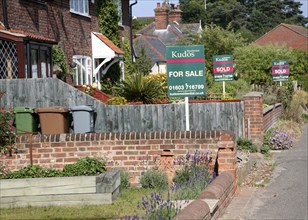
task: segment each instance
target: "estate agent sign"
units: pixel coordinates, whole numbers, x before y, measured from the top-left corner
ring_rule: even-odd
[[[216,55],[218,56],[213,56],[213,65],[214,81],[229,81],[233,80],[234,76],[233,71],[233,56],[231,55]]]
[[[272,75],[273,81],[277,81],[281,82],[284,81],[288,81],[289,75],[289,69],[288,60],[275,60],[273,61],[272,62]]]
[[[195,45],[193,46],[167,46],[166,50],[167,68],[168,92],[168,97],[180,97],[203,96],[207,95],[206,94],[205,65],[204,64],[205,60],[204,55],[204,45]]]

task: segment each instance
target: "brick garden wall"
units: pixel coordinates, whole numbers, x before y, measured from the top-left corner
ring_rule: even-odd
[[[282,115],[283,111],[283,107],[281,103],[273,105],[272,105],[268,107],[263,110],[263,131],[266,132],[279,118]]]
[[[252,92],[244,95],[244,107],[245,129],[245,133],[247,138],[252,140],[256,144],[260,147],[262,146],[264,133],[275,123],[276,123],[283,112],[283,107],[281,103],[276,104],[263,109],[263,94],[259,92]]]
[[[177,157],[196,150],[210,152],[213,158],[213,163],[210,165],[220,174],[224,171],[229,171],[236,176],[236,143],[234,134],[226,131],[176,131],[174,132],[140,132],[118,133],[67,134],[49,135],[22,136],[17,137],[17,143],[18,153],[11,156],[2,156],[1,160],[13,170],[19,169],[30,164],[30,150],[32,147],[32,157],[33,165],[40,165],[45,167],[58,168],[63,168],[64,165],[75,162],[80,158],[88,156],[95,157],[103,157],[108,159],[108,168],[123,168],[129,171],[131,184],[135,186],[139,184],[141,174],[147,169],[155,165],[154,160],[160,161],[171,157],[171,162]]]

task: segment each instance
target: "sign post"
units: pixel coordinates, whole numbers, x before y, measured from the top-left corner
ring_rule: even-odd
[[[288,81],[289,77],[289,69],[288,60],[273,60],[272,63],[272,78],[274,82],[280,81],[280,86],[282,86],[282,82],[284,81]]]
[[[189,130],[189,118],[188,97],[203,96],[207,95],[206,94],[205,65],[204,64],[205,60],[204,55],[204,45],[195,45],[191,46],[167,46],[166,50],[167,68],[168,92],[168,98],[181,97],[185,97],[185,103],[186,125],[186,130]]]
[[[225,81],[231,81],[234,79],[234,75],[233,73],[234,69],[233,64],[233,56],[231,55],[215,55],[217,56],[213,56],[213,65],[214,81],[218,82],[221,81],[223,82],[223,96],[225,99]]]

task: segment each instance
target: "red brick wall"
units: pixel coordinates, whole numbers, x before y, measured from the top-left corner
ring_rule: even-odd
[[[35,34],[39,34],[50,38],[54,38],[56,41],[60,42],[66,53],[70,63],[73,55],[81,55],[92,56],[91,49],[91,31],[98,31],[97,12],[97,0],[94,4],[89,1],[90,17],[81,16],[70,12],[69,4],[69,0],[58,0],[48,1],[47,5],[40,4],[25,0],[7,0],[8,10],[8,18],[9,24],[12,29],[17,29],[29,32]],[[2,9],[0,15],[0,20],[2,20]]]
[[[170,152],[175,158],[179,156],[184,155],[188,152],[194,152],[195,150],[211,152],[213,159],[213,167],[218,155],[217,167],[219,175],[223,171],[228,170],[235,173],[236,167],[236,143],[234,134],[224,131],[176,131],[174,132],[141,132],[119,133],[108,133],[74,134],[44,135],[33,136],[31,141],[31,136],[19,136],[16,143],[18,150],[18,154],[13,154],[13,157],[8,156],[0,158],[13,170],[19,169],[30,164],[30,146],[32,141],[32,156],[33,164],[54,168],[62,168],[66,164],[76,162],[78,158],[89,156],[94,157],[103,157],[108,159],[108,168],[123,168],[130,171],[131,184],[138,185],[142,172],[149,168],[154,166],[154,160],[161,158],[165,151]]]
[[[263,142],[263,108],[262,103],[263,105],[263,100],[262,93],[256,92],[252,92],[247,94],[244,96],[244,113],[246,133],[246,137],[251,140],[260,147],[262,146]]]
[[[276,123],[283,112],[283,106],[279,103],[269,107],[263,110],[263,97],[262,93],[256,92],[252,92],[244,95],[244,110],[245,128],[245,132],[246,138],[251,139],[253,143],[257,144],[260,148],[263,144],[264,134],[274,123]]]

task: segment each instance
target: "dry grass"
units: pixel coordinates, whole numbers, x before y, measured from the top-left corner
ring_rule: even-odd
[[[297,139],[299,138],[302,132],[302,128],[303,124],[295,122],[296,121],[286,120],[280,120],[275,124],[274,128],[278,128],[284,131],[289,135],[294,138]]]

